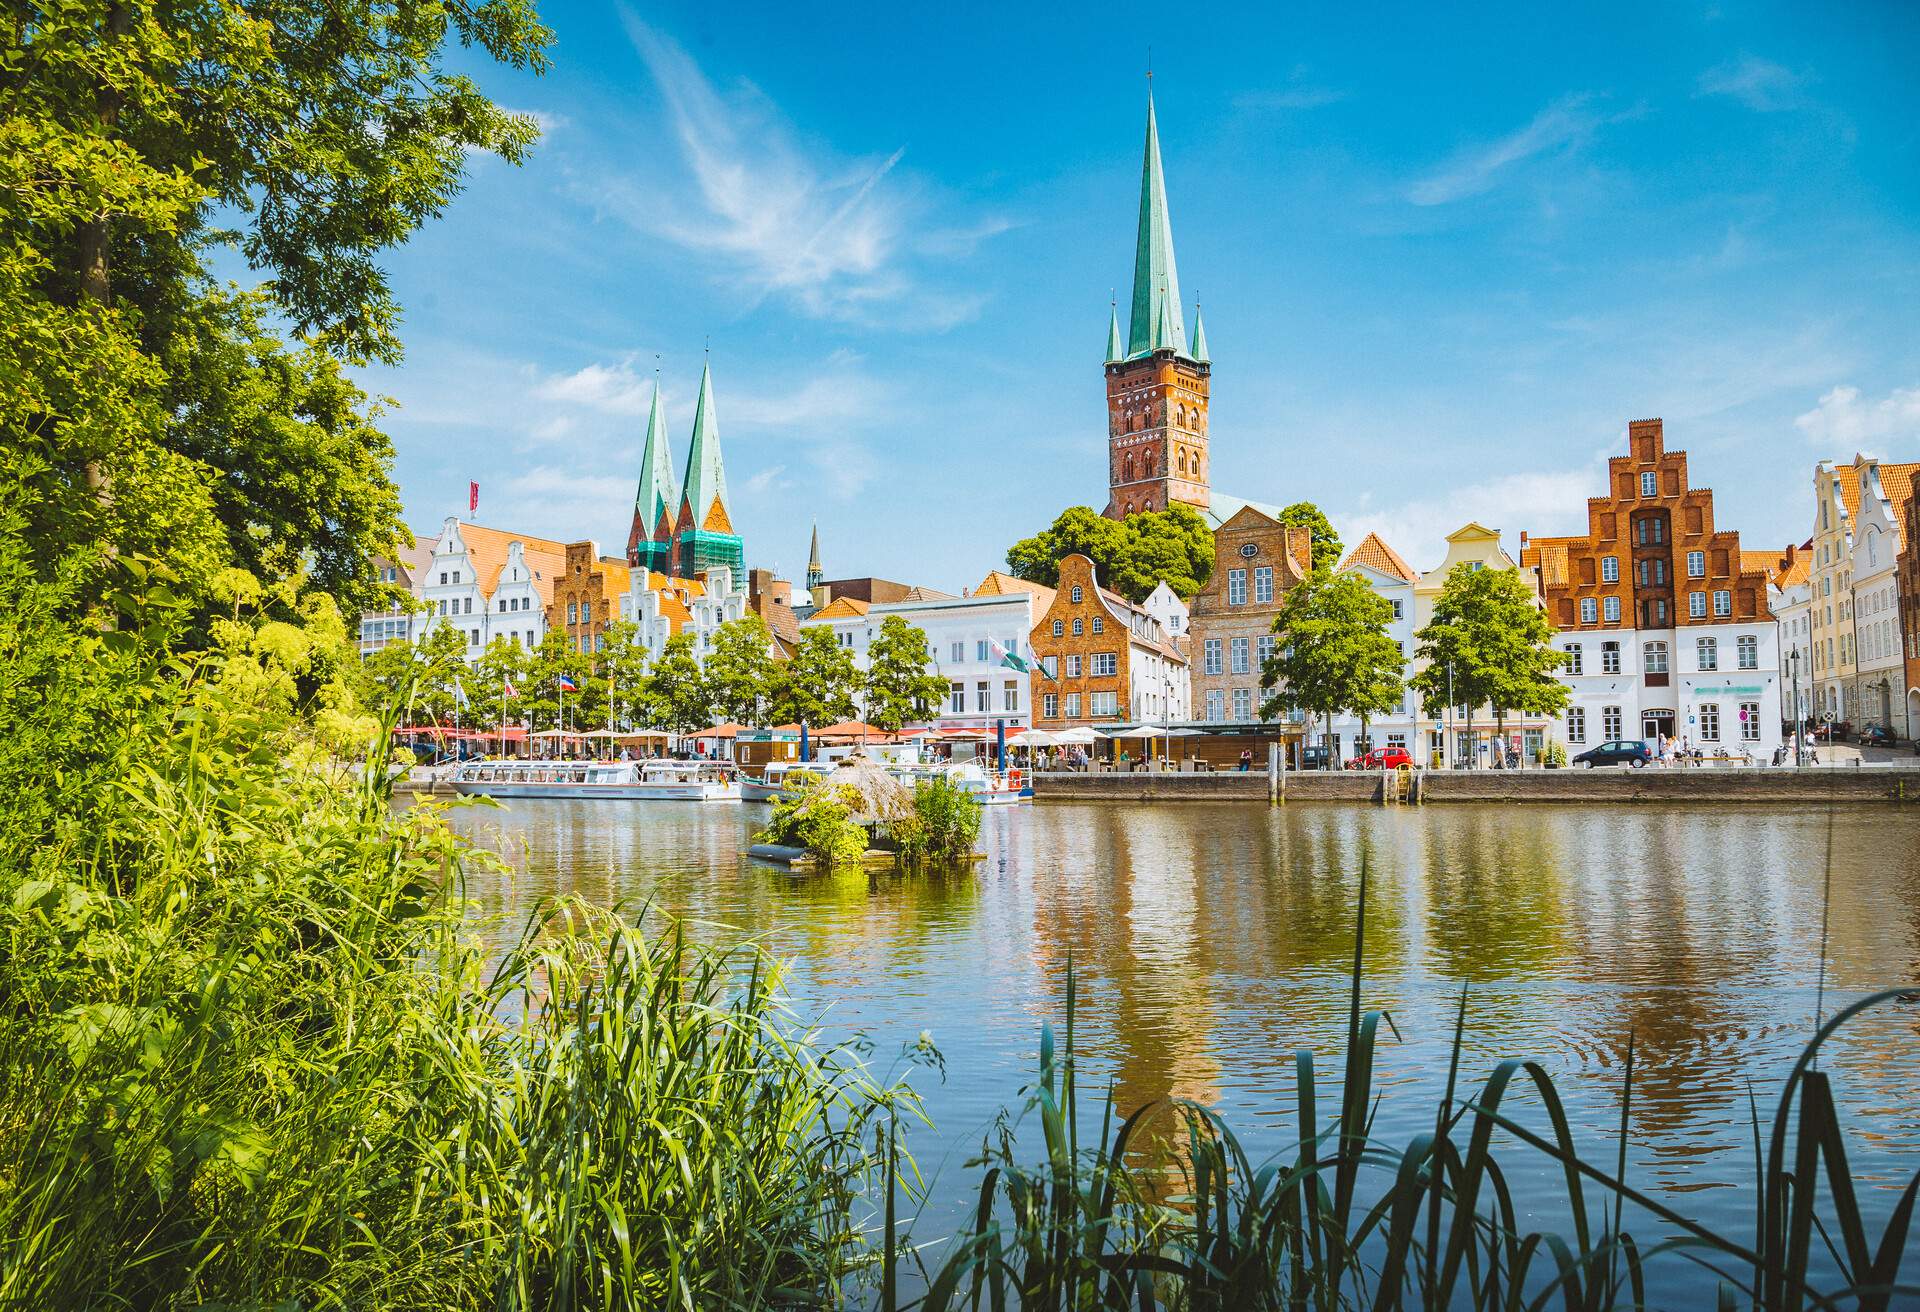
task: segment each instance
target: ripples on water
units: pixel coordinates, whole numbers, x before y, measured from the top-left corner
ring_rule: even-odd
[[[1745,1228],[1754,1173],[1747,1081],[1766,1117],[1815,1015],[1826,849],[1833,851],[1826,1009],[1920,975],[1920,815],[1886,810],[1800,811],[1630,807],[1286,807],[1054,804],[989,810],[981,839],[989,858],[970,875],[796,877],[743,856],[763,807],[513,801],[508,809],[465,809],[454,823],[507,855],[511,873],[476,875],[471,893],[514,920],[542,896],[565,891],[603,902],[643,902],[698,923],[711,940],[756,939],[793,964],[792,989],[802,1015],[825,1014],[831,1032],[870,1035],[879,1063],[927,1030],[947,1058],[946,1080],[915,1072],[937,1130],[918,1134],[914,1152],[935,1183],[928,1224],[956,1220],[973,1183],[963,1164],[1001,1107],[1015,1105],[1035,1066],[1040,1022],[1058,1018],[1069,960],[1079,983],[1083,1089],[1113,1081],[1123,1109],[1154,1098],[1189,1097],[1222,1111],[1257,1158],[1279,1153],[1294,1140],[1293,1049],[1317,1049],[1323,1089],[1337,1080],[1362,859],[1369,867],[1365,1005],[1390,1011],[1402,1039],[1382,1036],[1380,1134],[1397,1143],[1431,1128],[1463,984],[1469,992],[1462,1088],[1473,1089],[1502,1057],[1534,1057],[1555,1075],[1583,1150],[1611,1162],[1628,1032],[1636,1045],[1629,1177],[1708,1225]],[[1864,1015],[1828,1050],[1861,1179],[1899,1187],[1920,1162],[1920,1005]]]

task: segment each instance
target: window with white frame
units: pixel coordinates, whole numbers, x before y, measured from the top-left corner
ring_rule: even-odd
[[[1601,558],[1601,578],[1603,582],[1612,583],[1619,581],[1619,562],[1617,556],[1608,555]]]
[[[1228,570],[1228,604],[1237,606],[1246,604],[1246,571],[1243,567]]]
[[[1267,565],[1254,568],[1254,599],[1256,603],[1270,603],[1273,599],[1273,569]]]
[[[1072,632],[1074,636],[1084,636],[1084,619],[1077,617],[1072,620]]]
[[[1251,689],[1246,688],[1233,688],[1232,695],[1233,721],[1239,723],[1247,723],[1253,720],[1252,697]]]
[[[1732,612],[1731,593],[1727,590],[1716,590],[1713,594],[1713,612],[1715,616],[1723,617],[1730,616]]]
[[[1222,690],[1214,689],[1206,691],[1205,700],[1205,712],[1206,720],[1211,723],[1220,723],[1225,721],[1225,694]]]
[[[1209,638],[1203,642],[1203,672],[1207,675],[1218,675],[1223,673],[1223,645],[1221,639]]]
[[[1720,742],[1720,716],[1718,703],[1700,703],[1698,710],[1699,727],[1702,739],[1707,742]]]
[[[1111,717],[1118,714],[1117,691],[1097,691],[1089,694],[1089,716],[1094,717]]]
[[[1707,594],[1703,591],[1694,591],[1689,593],[1689,614],[1691,618],[1705,618],[1708,612]]]
[[[576,603],[568,603],[568,624],[572,625],[578,622],[577,612],[578,608]]]
[[[989,659],[989,643],[987,639],[977,639],[975,643],[975,660],[979,663],[986,663]]]
[[[951,645],[951,660],[955,663],[965,663],[965,641],[954,641]],[[1060,621],[1055,621],[1054,636],[1060,636]]]
[[[1274,654],[1277,646],[1277,639],[1272,633],[1262,635],[1258,638],[1256,651],[1259,666],[1263,670]]]
[[[1055,637],[1060,637],[1064,635],[1065,627],[1064,621],[1060,619],[1054,619],[1051,624],[1051,634]]]
[[[1706,568],[1704,551],[1694,550],[1687,553],[1687,573],[1690,578],[1705,578]]]
[[[591,601],[581,602],[580,621],[583,624],[591,623]]]
[[[1050,655],[1041,659],[1041,667],[1049,678],[1055,679],[1059,678],[1059,659],[1057,655]]]
[[[957,682],[950,683],[950,693],[949,710],[955,714],[963,714],[965,710],[965,684]]]
[[[1640,481],[1642,497],[1652,497],[1657,495],[1657,474],[1652,471],[1642,472]]]
[[[1602,673],[1607,674],[1621,674],[1621,659],[1620,644],[1616,642],[1604,642],[1601,649]]]
[[[1076,679],[1082,676],[1082,657],[1077,654],[1071,654],[1066,657],[1066,677],[1070,679]]]
[[[1112,652],[1095,653],[1090,657],[1091,667],[1090,673],[1094,677],[1111,677],[1117,675],[1117,654]]]
[[[1605,620],[1610,623],[1617,623],[1620,618],[1620,598],[1613,596],[1604,598],[1604,612]]]
[[[1017,680],[1006,680],[1003,684],[1003,709],[1010,713],[1017,713],[1019,709],[1019,685]]]
[[[1717,640],[1712,637],[1700,637],[1696,643],[1698,669],[1702,671],[1717,671]]]
[[[1403,599],[1391,599],[1392,613],[1394,621],[1400,621],[1404,619],[1404,603]]]
[[[1104,629],[1104,621],[1103,617],[1095,615],[1091,620],[1091,632],[1096,635],[1102,633]]]
[[[1665,675],[1668,671],[1668,654],[1667,643],[1655,640],[1644,645],[1644,672],[1650,675]]]
[[[1077,693],[1069,693],[1064,695],[1064,714],[1066,718],[1080,718],[1081,695]]]
[[[1743,702],[1739,704],[1740,720],[1740,736],[1743,741],[1758,741],[1760,737],[1760,702]]]
[[[1580,618],[1583,623],[1595,623],[1598,618],[1598,604],[1596,598],[1589,597],[1580,599]]]
[[[976,712],[983,714],[991,712],[991,684],[983,679],[976,684]]]
[[[1567,738],[1569,743],[1580,744],[1585,743],[1585,709],[1580,707],[1569,707],[1566,713]]]
[[[1602,725],[1603,741],[1613,741],[1620,738],[1622,731],[1622,712],[1619,706],[1607,706],[1602,708]]]
[[[1046,719],[1053,719],[1058,718],[1058,694],[1052,693],[1045,693],[1042,697],[1042,716]]]
[[[1250,640],[1245,637],[1233,637],[1230,642],[1231,673],[1244,674],[1249,672],[1249,662]]]
[[[1744,670],[1754,670],[1758,668],[1758,640],[1756,635],[1739,635],[1736,639],[1737,660],[1738,668]]]
[[[1566,659],[1562,667],[1562,672],[1569,675],[1581,675],[1583,671],[1583,644],[1573,643],[1566,646],[1562,649]]]
[[[1070,599],[1073,604],[1081,604],[1083,600],[1083,590],[1081,585],[1073,585],[1070,590]]]

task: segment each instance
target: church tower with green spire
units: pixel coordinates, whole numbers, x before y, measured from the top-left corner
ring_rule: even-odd
[[[735,587],[744,583],[743,544],[731,523],[709,363],[703,370],[680,499],[670,547],[671,573],[691,579],[716,566],[729,567]]]
[[[665,574],[671,572],[671,545],[680,498],[673,471],[658,376],[656,377],[641,463],[641,470],[627,550],[628,565]]]
[[[1123,342],[1116,310],[1111,314],[1105,370],[1109,411],[1110,496],[1104,513],[1113,519],[1182,502],[1206,514],[1210,505],[1208,423],[1210,364],[1196,311],[1194,340],[1190,346],[1181,302],[1155,108],[1149,92],[1130,319]]]

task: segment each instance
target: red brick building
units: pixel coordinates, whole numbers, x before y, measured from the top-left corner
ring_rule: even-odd
[[[1190,718],[1188,660],[1149,612],[1099,585],[1092,560],[1076,553],[1062,559],[1056,591],[1031,631],[1029,641],[1040,667],[1032,685],[1039,706],[1035,726],[1049,731],[1083,725],[1110,727],[1127,723],[1177,723]]]

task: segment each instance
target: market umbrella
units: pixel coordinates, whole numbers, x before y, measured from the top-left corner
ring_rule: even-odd
[[[1054,742],[1060,745],[1071,745],[1092,746],[1101,740],[1101,735],[1089,726],[1077,726],[1055,734]]]
[[[840,761],[826,777],[830,785],[849,785],[858,792],[862,801],[851,819],[864,826],[889,823],[913,815],[913,796],[903,783],[862,752],[856,752]]]

